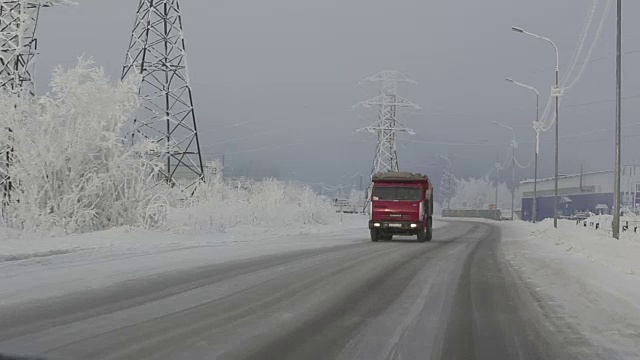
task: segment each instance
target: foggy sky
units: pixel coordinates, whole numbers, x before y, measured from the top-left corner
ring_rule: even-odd
[[[535,119],[535,94],[506,82],[505,76],[539,88],[543,104],[553,83],[554,53],[550,44],[510,31],[512,24],[553,39],[559,47],[562,65],[570,62],[591,0],[459,0],[437,1],[411,0],[306,0],[191,0],[182,2],[188,61],[203,152],[209,155],[227,153],[227,167],[256,167],[273,169],[282,178],[350,185],[355,173],[370,173],[375,144],[373,135],[354,131],[375,121],[375,110],[351,110],[351,105],[376,95],[376,85],[358,85],[359,81],[382,70],[398,70],[419,83],[400,85],[400,94],[423,107],[422,112],[399,113],[399,121],[417,131],[415,136],[401,135],[398,146],[401,169],[428,173],[437,181],[443,168],[436,155],[450,157],[457,177],[482,176],[494,165],[496,149],[492,144],[500,144],[501,160],[505,160],[511,133],[490,123],[497,120],[517,129],[517,159],[525,166],[533,157],[531,122]],[[37,78],[39,92],[45,92],[54,66],[73,66],[79,55],[93,56],[115,80],[120,77],[138,0],[79,0],[80,6],[43,9],[38,29],[39,51]],[[613,168],[613,133],[615,102],[600,102],[615,99],[615,6],[611,9],[593,59],[579,83],[564,99],[560,115],[560,133],[565,134],[611,128],[607,131],[562,140],[560,173],[577,173],[583,163],[587,172]],[[631,14],[640,14],[640,2],[625,0],[624,51],[640,50],[640,25]],[[624,56],[623,96],[640,95],[640,51]],[[640,126],[623,128],[623,136],[635,136],[624,140],[623,161],[639,161]],[[553,131],[542,134],[541,177],[553,175]],[[624,101],[624,123],[640,122],[640,97]],[[408,142],[404,139],[428,142],[476,143],[486,141],[486,146],[457,146]],[[517,170],[517,178],[532,177],[533,169]],[[244,140],[215,144],[253,134],[263,134]],[[303,144],[257,151],[251,150],[299,143]],[[251,122],[235,128],[232,124]],[[598,102],[584,106],[571,105]]]

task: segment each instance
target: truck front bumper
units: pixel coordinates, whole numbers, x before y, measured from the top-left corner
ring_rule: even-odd
[[[396,233],[400,234],[402,233],[415,234],[419,230],[424,229],[424,225],[419,222],[391,221],[382,221],[370,220],[369,223],[369,229],[379,229],[385,232],[392,233]]]

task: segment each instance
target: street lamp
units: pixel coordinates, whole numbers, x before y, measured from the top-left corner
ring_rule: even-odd
[[[533,223],[536,223],[537,219],[537,185],[538,163],[540,131],[539,126],[539,91],[535,88],[531,86],[515,81],[511,78],[507,78],[506,81],[518,86],[534,91],[536,95],[536,119],[534,123],[533,127],[536,133],[534,153],[534,189],[532,211],[532,215]]]
[[[555,85],[552,91],[552,96],[555,97],[555,161],[554,184],[554,228],[557,228],[558,184],[559,155],[558,157],[559,149],[559,98],[562,94],[559,82],[559,53],[556,44],[548,38],[537,35],[526,31],[518,27],[512,27],[512,31],[533,37],[550,43],[554,48],[556,57],[555,80]]]
[[[493,124],[499,126],[506,128],[512,131],[512,139],[511,143],[512,153],[512,182],[515,186],[515,169],[516,164],[515,155],[515,150],[517,146],[515,135],[515,130],[513,127],[494,121],[493,120]],[[515,220],[514,219],[514,205],[515,191],[515,187],[512,191],[511,208],[511,221]]]

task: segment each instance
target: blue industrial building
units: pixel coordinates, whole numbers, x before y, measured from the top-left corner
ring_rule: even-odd
[[[614,195],[614,171],[603,171],[572,175],[561,175],[558,180],[558,217],[569,217],[578,213],[587,211],[598,214],[609,214],[613,206]],[[632,209],[640,209],[640,166],[623,166],[621,181],[621,192],[622,206]],[[537,186],[537,221],[553,217],[554,201],[554,178],[538,179]],[[533,180],[525,180],[520,183],[518,191],[522,199],[521,219],[527,221],[532,221],[533,205]]]

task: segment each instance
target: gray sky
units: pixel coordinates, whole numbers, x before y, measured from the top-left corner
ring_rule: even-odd
[[[531,122],[535,117],[534,94],[503,81],[506,76],[537,87],[546,98],[553,81],[554,50],[547,43],[511,32],[512,24],[553,39],[560,49],[561,63],[568,63],[575,48],[591,0],[461,0],[439,1],[409,0],[327,0],[317,1],[285,0],[190,0],[181,2],[200,136],[205,153],[229,153],[227,166],[275,169],[282,178],[293,178],[309,182],[350,183],[345,179],[358,172],[369,174],[375,145],[371,134],[353,132],[375,120],[375,111],[351,110],[351,105],[376,95],[375,85],[357,85],[361,79],[387,69],[398,70],[419,83],[401,85],[400,94],[424,107],[422,113],[400,114],[399,120],[418,133],[412,137],[402,136],[398,146],[401,169],[428,173],[437,181],[443,168],[435,163],[435,155],[447,155],[453,160],[455,176],[482,176],[495,162],[494,146],[447,146],[403,141],[474,142],[509,143],[510,131],[490,124],[493,120],[515,126],[520,144],[516,156],[521,163],[530,163],[533,153]],[[72,66],[80,54],[92,56],[115,78],[119,77],[133,23],[137,0],[80,0],[80,6],[43,9],[38,31],[40,53],[36,70],[39,89],[43,92],[55,65]],[[571,105],[611,100],[615,98],[615,10],[613,6],[593,59],[579,83],[565,98],[560,116],[561,135],[607,128],[612,130],[562,140],[560,173],[577,173],[582,162],[588,171],[612,168],[613,148],[614,102],[605,102],[582,106]],[[625,1],[624,52],[640,50],[640,26],[631,15],[640,13],[639,1]],[[623,96],[640,95],[640,51],[625,55]],[[639,161],[640,125],[623,129],[624,136],[639,135],[625,140],[623,161]],[[542,134],[541,176],[553,175],[553,131]],[[624,101],[624,122],[640,122],[640,97]],[[250,139],[206,147],[213,143],[268,132]],[[244,151],[299,142],[303,144],[275,150]],[[518,177],[532,177],[532,169],[518,170]],[[242,126],[228,127],[245,121],[256,121]],[[503,160],[509,147],[501,146]]]

